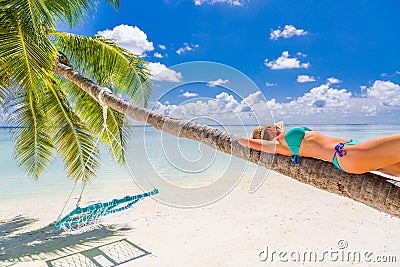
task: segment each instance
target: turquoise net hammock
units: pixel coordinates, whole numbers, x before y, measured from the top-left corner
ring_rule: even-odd
[[[113,199],[112,201],[92,204],[82,208],[78,207],[71,212],[63,218],[56,222],[55,227],[57,229],[61,229],[70,234],[78,234],[95,229],[99,227],[99,219],[104,216],[126,210],[130,208],[135,204],[147,197],[158,194],[159,190],[155,187],[152,191],[132,196],[126,196],[122,198],[118,199]]]
[[[145,198],[160,193],[156,187],[151,191],[144,193],[112,200],[108,202],[102,202],[89,205],[85,207],[78,207],[86,184],[85,182],[75,208],[75,209],[61,219],[59,219],[70,197],[75,188],[76,182],[68,199],[55,224],[55,228],[63,230],[69,234],[78,234],[95,229],[100,227],[99,219],[107,215],[130,209],[137,203]],[[96,143],[96,147],[104,131],[107,133],[108,138],[115,138],[109,131],[106,124],[107,116],[107,107],[101,99],[103,92],[110,89],[105,88],[99,93],[98,100],[103,109],[103,128]],[[123,149],[123,146],[116,140],[119,146]],[[128,166],[129,173],[132,175]]]

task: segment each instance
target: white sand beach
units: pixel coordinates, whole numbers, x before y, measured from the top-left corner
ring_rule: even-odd
[[[313,188],[281,175],[273,173],[256,193],[248,194],[248,180],[244,179],[233,191],[221,200],[202,208],[190,209],[179,209],[164,205],[152,199],[147,199],[135,208],[126,213],[111,215],[104,220],[106,226],[83,234],[69,236],[54,230],[53,225],[49,225],[60,211],[60,205],[47,196],[25,199],[2,204],[0,211],[1,220],[0,224],[1,238],[0,248],[1,266],[47,266],[46,261],[77,253],[115,241],[126,239],[149,253],[139,258],[126,262],[122,266],[275,266],[286,259],[286,266],[302,265],[307,266],[323,265],[376,266],[377,256],[383,256],[388,260],[400,262],[400,219],[388,215],[351,200]],[[362,262],[350,262],[334,256],[322,258],[324,251],[353,252],[361,253],[370,252],[367,259],[361,258]],[[319,262],[309,261],[293,262],[297,255],[303,255],[305,251],[316,251]],[[278,257],[279,251],[288,252]],[[76,261],[72,266],[81,266]],[[395,262],[387,266],[396,266]]]

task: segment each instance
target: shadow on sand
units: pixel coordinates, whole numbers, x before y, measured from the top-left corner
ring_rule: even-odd
[[[49,225],[41,228],[29,231],[24,231],[24,228],[29,228],[30,225],[36,222],[36,220],[22,216],[18,216],[5,221],[0,221],[0,265],[4,264],[11,265],[22,261],[41,260],[63,256],[101,244],[110,237],[115,237],[120,236],[126,231],[132,230],[128,227],[104,226],[94,230],[77,235],[68,235],[58,230],[54,229],[54,224]]]

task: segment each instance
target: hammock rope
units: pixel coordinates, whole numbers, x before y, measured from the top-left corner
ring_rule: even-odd
[[[159,193],[158,189],[156,188],[148,192],[131,196],[126,196],[122,198],[116,199],[106,202],[95,203],[82,208],[79,206],[84,190],[86,186],[86,182],[84,182],[80,195],[77,201],[76,208],[60,220],[60,218],[76,186],[76,182],[60,214],[59,215],[55,224],[55,229],[61,229],[70,234],[78,234],[95,229],[99,228],[99,219],[107,215],[123,211],[133,207],[136,204],[145,198]],[[104,92],[111,92],[108,88],[103,87],[98,96],[97,102],[101,105],[103,114],[103,128],[97,139],[95,147],[97,147],[101,137],[104,133],[105,130],[111,146],[110,131],[107,126],[107,111],[108,107],[102,99]],[[124,149],[120,141],[111,134],[112,138],[116,139],[117,144],[124,150]],[[90,156],[85,164],[85,168],[90,158]],[[128,166],[129,173],[132,177],[132,174]],[[90,153],[93,154],[94,150]]]
[[[135,204],[147,197],[158,194],[158,189],[154,188],[153,190],[145,193],[132,196],[126,196],[122,198],[118,199],[114,199],[108,202],[105,202],[92,204],[82,208],[80,207],[75,208],[75,209],[55,224],[55,229],[61,229],[65,231],[70,234],[77,234],[98,228],[99,224],[98,223],[99,218],[103,217],[107,215],[119,212],[126,210],[130,208]]]

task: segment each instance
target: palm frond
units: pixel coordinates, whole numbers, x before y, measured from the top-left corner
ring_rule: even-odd
[[[100,1],[92,0],[53,0],[49,1],[46,1],[46,6],[47,4],[49,10],[56,15],[60,20],[65,21],[71,26],[75,26],[80,23],[84,19],[94,15],[98,5]],[[116,11],[119,6],[119,0],[106,0],[109,4],[113,6]]]
[[[0,85],[0,108],[4,108],[5,95],[5,91]]]
[[[19,18],[24,24],[28,24],[32,25],[32,33],[38,33],[42,31],[43,27],[54,27],[56,22],[56,18],[55,14],[48,9],[48,2],[52,1],[40,0],[0,0],[0,7],[5,10],[9,12],[17,13]]]
[[[6,99],[7,100],[6,107],[12,115],[10,119],[14,126],[19,126],[19,128],[14,128],[13,135],[16,141],[15,148],[15,157],[20,166],[30,175],[37,177],[43,172],[53,156],[53,146],[48,133],[48,122],[44,113],[41,98],[41,92],[47,81],[50,75],[54,61],[54,56],[56,51],[48,39],[42,34],[40,30],[34,29],[33,23],[38,23],[37,21],[33,22],[30,14],[23,14],[27,4],[21,1],[11,1],[0,9],[0,39],[2,43],[0,47],[0,58],[1,64],[0,68],[1,86],[7,94]]]
[[[95,176],[95,171],[98,167],[99,155],[99,151],[97,147],[96,141],[92,134],[81,119],[73,111],[62,91],[52,85],[50,85],[44,95],[44,102],[47,103],[46,114],[52,121],[53,126],[51,131],[54,144],[58,153],[65,163],[65,167],[69,177],[79,180],[86,181]]]
[[[6,77],[10,75],[0,75],[0,88],[6,88],[7,86],[7,79]],[[0,54],[0,65],[1,67],[4,63],[4,59],[1,56]],[[0,70],[2,69],[0,66]],[[2,72],[6,72],[5,70]]]
[[[127,118],[125,115],[108,108],[107,126],[109,130],[109,132],[106,137],[108,139],[107,142],[109,145],[110,151],[113,153],[115,161],[122,166],[124,166],[126,162],[126,156],[125,158],[128,140],[130,140],[130,133],[132,128],[129,125]]]
[[[42,31],[43,29],[54,28],[57,22],[62,21],[66,21],[71,26],[75,26],[82,21],[82,19],[90,17],[94,14],[100,1],[94,0],[0,0],[0,7],[4,9],[14,9],[20,13],[20,19],[26,22],[32,24],[34,31]],[[117,10],[119,6],[119,0],[105,0]]]
[[[0,74],[3,84],[10,83],[19,85],[24,89],[28,91],[33,91],[40,90],[42,86],[37,86],[40,82],[48,79],[52,70],[57,51],[48,39],[43,35],[35,31],[32,24],[21,19],[20,10],[11,7],[4,9],[0,9],[0,39],[2,43],[0,47],[0,60],[1,58]]]
[[[0,75],[0,108],[4,108],[5,106],[6,97],[7,91],[5,89],[7,85],[5,77]],[[2,60],[0,57],[0,65],[2,64]]]
[[[7,100],[6,99],[6,93],[7,93],[5,89],[0,85],[0,121],[2,120],[5,114],[4,110],[6,105],[7,104],[5,104]]]
[[[117,112],[109,108],[107,110],[107,129],[104,129],[104,125],[103,112],[102,108],[96,100],[75,85],[68,81],[65,81],[64,88],[65,91],[74,103],[75,109],[77,114],[98,139],[99,137],[103,143],[107,145],[117,163],[121,165],[125,165],[125,151],[127,143],[130,138],[130,132],[131,128],[129,125],[125,115]]]
[[[118,0],[106,0],[106,2],[107,2],[116,9],[120,8],[119,7],[119,5],[120,1]]]
[[[87,18],[93,14],[95,14],[99,1],[83,0],[52,0],[50,9],[57,14],[61,21],[65,21],[71,26],[75,26],[79,24],[83,20],[81,19]]]
[[[99,36],[89,37],[72,34],[62,34],[56,36],[56,47],[65,54],[73,65],[85,76],[92,79],[97,83],[103,86],[111,87],[114,91],[113,93],[127,97],[133,102],[140,103],[147,105],[151,94],[151,84],[149,78],[149,71],[146,67],[144,60],[125,49],[120,47],[114,42],[103,37]]]
[[[9,120],[11,120],[11,124],[16,127],[11,130],[13,137],[16,142],[14,151],[15,157],[20,167],[25,170],[28,174],[38,178],[43,172],[53,157],[53,146],[49,134],[48,122],[43,110],[43,106],[38,102],[38,98],[34,91],[24,91],[16,97],[12,99],[9,99],[7,110],[12,111]]]

